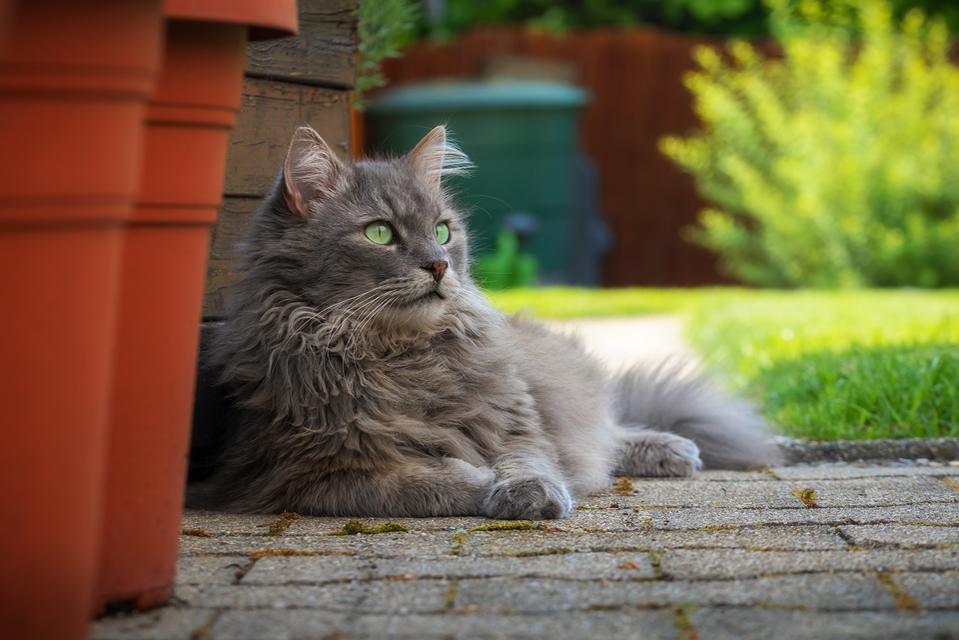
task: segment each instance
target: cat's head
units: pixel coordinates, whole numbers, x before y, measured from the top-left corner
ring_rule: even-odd
[[[393,327],[424,327],[437,323],[452,300],[464,295],[469,286],[466,228],[462,215],[452,208],[442,185],[443,176],[464,171],[470,165],[464,155],[448,143],[443,126],[431,130],[408,155],[388,162],[342,162],[312,128],[300,128],[294,135],[277,188],[267,205],[259,212],[249,245],[247,267],[256,273],[256,280],[279,284],[323,315],[346,314],[356,323],[381,330]]]

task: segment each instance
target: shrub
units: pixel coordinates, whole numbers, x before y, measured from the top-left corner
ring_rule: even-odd
[[[354,106],[361,110],[365,106],[362,97],[368,90],[386,85],[386,80],[383,76],[381,67],[383,59],[399,57],[404,46],[411,44],[414,38],[417,19],[419,18],[419,5],[411,0],[362,0],[357,11],[358,16],[357,33],[359,60]]]
[[[948,32],[939,20],[927,20],[915,9],[896,25],[889,4],[880,0],[845,0],[825,6],[808,0],[795,7],[786,0],[771,0],[773,28],[783,57],[766,59],[744,41],[729,45],[729,62],[711,48],[699,48],[696,55],[702,70],[686,77],[705,130],[685,139],[672,137],[661,140],[662,151],[695,176],[699,191],[716,206],[702,211],[699,226],[688,231],[692,240],[719,252],[725,269],[749,284],[792,287],[913,286],[959,286],[959,70],[948,61]]]

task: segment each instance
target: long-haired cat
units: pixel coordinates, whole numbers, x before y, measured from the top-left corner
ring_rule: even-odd
[[[242,411],[212,479],[189,488],[189,505],[247,512],[295,511],[301,514],[356,516],[432,516],[477,515],[509,519],[560,518],[569,515],[575,497],[603,488],[613,473],[632,476],[690,476],[702,467],[741,469],[774,462],[777,450],[765,439],[762,422],[743,402],[729,397],[681,364],[639,367],[612,377],[577,341],[520,317],[507,317],[491,307],[470,278],[466,222],[443,189],[443,176],[460,171],[469,161],[446,141],[446,129],[437,126],[405,157],[392,161],[343,163],[310,127],[297,130],[275,190],[257,212],[226,322],[211,352]]]

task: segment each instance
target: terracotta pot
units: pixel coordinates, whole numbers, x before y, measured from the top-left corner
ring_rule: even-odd
[[[0,546],[6,550],[0,587],[0,615],[4,637],[46,639],[85,638],[96,567],[95,553],[99,531],[108,398],[122,222],[129,217],[136,191],[145,103],[152,90],[159,61],[162,20],[160,0],[32,0],[19,3],[0,55],[0,135],[5,159],[0,177],[0,292],[5,311],[0,315],[0,404],[3,408],[4,441],[0,449],[0,510],[8,519],[0,532]]]
[[[150,102],[145,123],[146,141],[140,193],[133,218],[125,231],[109,441],[104,522],[95,610],[149,608],[166,602],[172,595],[187,465],[202,295],[210,230],[221,202],[229,131],[234,123],[241,96],[247,27],[235,11],[242,2],[229,1],[230,12],[222,22],[212,20],[171,19],[168,23],[165,59],[157,90]],[[167,2],[166,14],[177,16],[177,7],[195,8],[203,2]],[[274,4],[291,6],[294,27],[296,18],[295,5],[285,1]],[[255,7],[266,8],[271,3],[259,2]]]
[[[297,0],[166,0],[165,14],[170,18],[185,20],[222,23],[249,26],[249,40],[281,38],[296,34],[298,30]]]

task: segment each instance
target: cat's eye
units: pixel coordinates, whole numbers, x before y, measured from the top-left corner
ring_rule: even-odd
[[[389,244],[393,238],[393,230],[388,224],[382,221],[378,221],[370,224],[365,228],[365,236],[375,243],[382,245]]]
[[[436,226],[435,230],[436,238],[440,245],[445,244],[449,241],[450,235],[450,231],[448,225],[445,223],[441,223]]]

